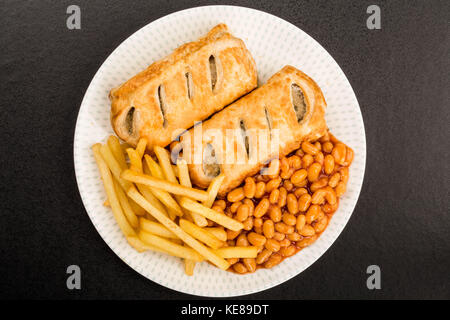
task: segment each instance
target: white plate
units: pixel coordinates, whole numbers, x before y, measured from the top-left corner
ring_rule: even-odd
[[[74,140],[74,159],[76,176],[80,194],[89,217],[104,240],[116,254],[132,268],[149,279],[174,290],[195,295],[215,297],[237,296],[256,292],[273,287],[299,274],[313,263],[332,245],[347,223],[357,202],[364,176],[366,149],[364,126],[359,106],[351,86],[339,66],[321,45],[304,32],[293,25],[277,17],[257,10],[232,6],[208,6],[185,10],[168,15],[145,26],[128,38],[107,58],[94,77],[83,99],[77,121]],[[106,197],[90,147],[97,142],[104,142],[107,136],[113,133],[109,120],[110,106],[108,98],[109,90],[125,81],[155,61],[165,56],[181,44],[197,39],[221,21],[226,23],[234,35],[243,39],[256,61],[259,79],[262,83],[286,64],[295,66],[313,78],[322,89],[328,104],[326,119],[332,133],[355,150],[355,157],[351,168],[347,191],[341,200],[339,208],[326,230],[314,244],[272,269],[262,269],[252,274],[238,275],[220,270],[206,263],[197,264],[194,277],[185,276],[181,260],[163,254],[150,252],[139,254],[130,247],[121,233],[109,209],[102,205]]]

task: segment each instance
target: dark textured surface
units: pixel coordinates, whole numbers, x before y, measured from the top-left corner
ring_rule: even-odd
[[[351,220],[334,245],[312,266],[298,276],[277,287],[244,298],[271,299],[352,298],[450,298],[449,128],[449,4],[445,1],[228,1],[224,3],[256,8],[276,15],[298,26],[323,45],[343,69],[354,89],[362,110],[367,136],[367,168],[361,195]],[[185,8],[210,4],[217,1],[80,1],[8,1],[0,3],[1,124],[0,185],[0,297],[5,298],[112,298],[165,299],[196,298],[167,289],[145,279],[126,265],[107,247],[90,222],[78,194],[73,167],[72,142],[78,108],[91,79],[103,61],[119,44],[139,28],[160,17]],[[365,27],[366,9],[369,4],[379,4],[382,11],[382,30],[370,31]],[[66,267],[72,263],[82,267],[82,291],[66,290]],[[71,4],[81,5],[83,29],[71,31],[66,28],[66,7]],[[366,267],[372,264],[380,265],[382,273],[382,290],[370,291],[366,288]]]

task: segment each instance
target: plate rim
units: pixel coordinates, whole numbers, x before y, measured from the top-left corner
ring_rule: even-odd
[[[367,163],[367,145],[366,132],[360,104],[353,88],[349,80],[341,67],[327,49],[323,46],[308,33],[292,23],[271,13],[258,9],[243,6],[229,5],[206,5],[204,6],[198,6],[172,12],[158,18],[142,26],[129,35],[109,53],[95,73],[85,91],[78,110],[73,137],[73,156],[75,176],[77,184],[78,193],[80,196],[85,212],[101,238],[120,260],[122,260],[127,266],[146,279],[151,281],[167,289],[189,295],[201,297],[212,297],[216,298],[237,297],[258,293],[268,290],[284,283],[299,275],[310,267],[320,259],[335,243],[347,226],[353,214],[360,197],[364,181]],[[281,23],[287,24],[303,33],[317,45],[325,51],[335,64],[350,88],[354,100],[358,108],[357,109],[362,131],[361,137],[364,143],[364,152],[361,156],[363,161],[362,166],[361,180],[358,189],[356,199],[351,207],[350,213],[342,228],[327,248],[302,270],[287,277],[280,280],[272,281],[255,289],[243,289],[244,292],[237,294],[211,295],[182,291],[168,286],[154,279],[150,279],[139,270],[131,265],[115,251],[111,244],[106,241],[92,220],[85,203],[85,199],[80,189],[78,169],[76,153],[77,137],[79,131],[79,127],[81,108],[85,103],[89,89],[93,83],[98,77],[105,64],[118,49],[126,42],[151,24],[157,23],[174,15],[197,10],[202,10],[213,7],[216,8],[236,8],[240,10],[247,10],[255,13],[268,15]]]

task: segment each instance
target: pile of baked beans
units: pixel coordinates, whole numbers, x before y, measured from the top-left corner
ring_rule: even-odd
[[[353,150],[335,138],[331,133],[328,133],[316,142],[303,142],[300,148],[289,155],[280,159],[275,159],[259,174],[252,177],[247,177],[243,185],[229,192],[225,199],[215,201],[212,209],[221,212],[244,223],[244,229],[238,232],[227,230],[227,246],[247,246],[251,245],[259,247],[257,258],[228,259],[231,265],[229,270],[241,274],[254,272],[258,267],[271,268],[278,264],[285,258],[293,255],[302,249],[312,244],[326,228],[332,216],[339,206],[339,198],[344,194],[349,176],[349,167],[353,159],[354,154]]]

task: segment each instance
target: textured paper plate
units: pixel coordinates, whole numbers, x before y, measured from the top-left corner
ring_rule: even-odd
[[[304,32],[293,25],[275,16],[257,10],[232,6],[209,6],[185,10],[168,15],[145,26],[125,40],[106,60],[93,78],[80,107],[74,138],[74,159],[77,182],[83,203],[92,222],[104,240],[117,255],[132,268],[150,280],[177,291],[202,296],[226,297],[249,294],[273,287],[299,274],[317,260],[333,243],[342,231],[350,217],[357,201],[363,180],[365,166],[366,146],[364,126],[359,106],[351,86],[339,66],[321,45]],[[206,263],[198,264],[193,277],[185,276],[181,259],[158,253],[149,252],[140,254],[130,247],[121,233],[109,209],[102,205],[106,197],[90,147],[97,142],[104,142],[107,136],[113,133],[109,119],[110,106],[108,98],[109,90],[125,81],[155,61],[165,56],[181,44],[197,39],[219,22],[227,23],[234,35],[243,39],[256,61],[260,83],[264,83],[270,76],[287,64],[293,65],[313,78],[322,89],[328,104],[326,119],[330,129],[334,135],[354,149],[355,157],[351,168],[347,191],[341,200],[339,208],[326,230],[314,244],[270,270],[261,269],[252,274],[238,275],[220,270]]]

